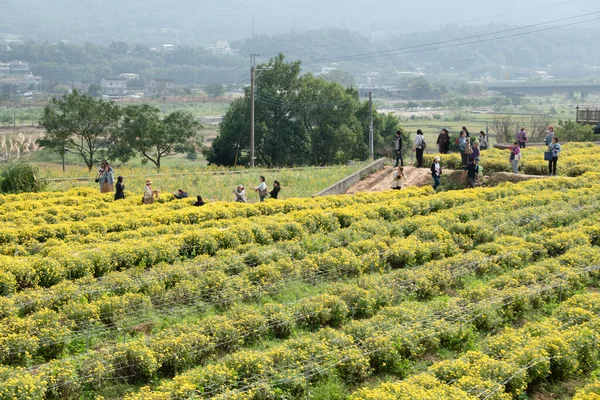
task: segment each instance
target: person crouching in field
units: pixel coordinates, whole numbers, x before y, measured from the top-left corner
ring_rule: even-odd
[[[392,182],[392,189],[396,190],[400,190],[402,188],[402,184],[406,181],[406,177],[403,171],[403,167],[399,166],[397,171],[394,175],[394,178]]]
[[[232,193],[234,194],[234,201],[237,202],[246,203],[247,201],[245,190],[243,185],[241,184],[240,183]]]

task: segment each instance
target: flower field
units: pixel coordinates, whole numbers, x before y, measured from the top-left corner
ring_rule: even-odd
[[[574,177],[579,176],[589,171],[600,172],[600,164],[597,160],[600,150],[600,146],[590,143],[567,143],[562,145],[562,150],[558,158],[557,171],[558,175]],[[521,173],[533,175],[548,175],[548,162],[544,160],[544,153],[547,147],[528,147],[522,150],[519,168]],[[499,172],[512,172],[511,165],[509,161],[510,151],[493,148],[481,151],[480,164],[486,173]],[[461,158],[460,153],[451,153],[444,155],[437,154],[442,158],[442,167],[450,169],[461,169]],[[424,166],[430,166],[436,154],[425,154],[424,159]]]
[[[561,177],[465,191],[435,192],[429,187],[371,194],[290,199],[256,204],[212,203],[198,208],[185,201],[169,201],[143,207],[135,196],[119,202],[88,187],[65,191],[0,197],[0,399],[305,399],[503,399],[524,399],[547,386],[571,382],[569,396],[584,400],[598,397],[600,314],[600,172],[574,178]]]

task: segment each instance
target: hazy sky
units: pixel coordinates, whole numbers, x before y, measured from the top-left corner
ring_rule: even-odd
[[[498,22],[514,25],[526,25],[600,10],[600,0],[504,0],[500,1],[464,0],[447,1],[437,0],[377,0],[370,2],[351,0],[169,0],[0,0],[0,33],[20,33],[36,39],[55,41],[71,36],[82,41],[143,40],[144,34],[169,30],[180,30],[186,38],[199,41],[218,38],[229,39],[241,39],[251,35],[254,21],[254,31],[258,34],[264,33],[273,34],[291,32],[295,25],[296,31],[330,27],[344,27],[365,34],[377,31],[405,32],[417,29],[432,29],[440,25],[454,24],[483,25]],[[587,26],[600,26],[598,21]]]

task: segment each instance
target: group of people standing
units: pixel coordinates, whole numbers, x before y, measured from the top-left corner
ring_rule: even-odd
[[[281,190],[281,184],[276,180],[274,180],[272,190],[269,191],[269,189],[266,183],[266,180],[264,176],[259,176],[259,185],[253,189],[259,196],[260,202],[263,202],[268,195],[272,199],[277,199],[278,195]],[[234,201],[238,202],[247,203],[247,198],[245,190],[244,185],[238,184],[236,188],[232,193],[234,194]]]
[[[550,125],[544,139],[545,144],[547,147],[544,157],[547,162],[548,160],[548,176],[556,176],[556,169],[559,155],[561,151],[561,146],[558,137],[555,136],[554,128]],[[525,149],[529,141],[525,130],[522,126],[515,136],[515,140],[512,146],[509,146],[510,154],[510,160],[512,167],[512,173],[518,173],[519,163],[521,156],[522,150]]]
[[[482,169],[479,164],[481,151],[489,148],[489,137],[483,130],[479,132],[478,141],[472,141],[467,127],[463,127],[458,137],[454,142],[460,152],[462,169],[467,172],[467,187],[473,188],[478,175],[482,175]],[[552,126],[550,126],[545,137],[545,143],[547,147],[544,157],[549,163],[548,168],[548,176],[556,175],[556,168],[559,155],[561,151],[561,146]],[[525,149],[529,140],[525,130],[522,126],[516,134],[514,144],[508,147],[510,151],[510,161],[513,173],[519,173],[519,165],[522,149]],[[401,131],[397,131],[395,142],[396,162],[395,167],[399,167],[392,184],[392,189],[400,189],[401,185],[406,179],[403,171],[402,140]],[[417,168],[423,167],[423,154],[427,145],[422,130],[418,129],[414,138],[412,151],[416,154]],[[450,151],[451,139],[448,129],[443,128],[438,136],[436,143],[441,154],[446,154]],[[437,189],[440,185],[440,178],[442,174],[441,158],[436,156],[430,168],[433,181],[433,188]]]
[[[110,193],[114,192],[114,200],[125,199],[124,191],[125,187],[123,181],[124,180],[122,176],[118,176],[117,179],[116,186],[114,179],[114,171],[107,161],[102,161],[99,168],[97,176],[95,180],[96,183],[99,183],[101,193]]]

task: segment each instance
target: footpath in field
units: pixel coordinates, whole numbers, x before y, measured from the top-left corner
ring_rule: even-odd
[[[391,189],[394,176],[397,169],[390,166],[386,166],[385,168],[370,175],[350,187],[345,194],[354,194],[360,192],[379,192]],[[403,187],[415,186],[420,187],[433,184],[429,168],[419,168],[407,166],[403,168],[407,179]],[[494,186],[504,182],[510,182],[515,183],[533,179],[545,178],[547,176],[538,175],[516,174],[505,172],[498,172],[489,175],[486,182],[488,186]],[[453,180],[464,180],[463,171],[445,169],[444,174],[448,176]]]
[[[394,175],[397,169],[391,166],[386,166],[382,170],[372,174],[350,187],[346,192],[348,194],[352,194],[360,192],[378,192],[392,189],[391,188]],[[404,187],[417,186],[419,187],[433,184],[430,171],[428,168],[418,168],[410,166],[407,166],[403,168],[407,179],[403,186]]]

